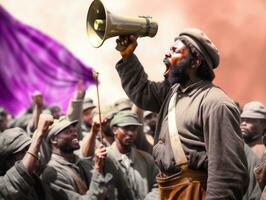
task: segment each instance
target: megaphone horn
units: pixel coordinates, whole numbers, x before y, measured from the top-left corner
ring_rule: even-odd
[[[103,3],[99,0],[94,0],[91,4],[88,11],[86,24],[87,26],[87,33],[89,37],[89,40],[92,46],[98,48],[103,44],[106,39],[117,36],[129,35],[133,34],[140,37],[146,37],[144,36],[154,37],[158,30],[158,26],[157,22],[148,16],[131,17],[127,17],[115,15],[111,13],[104,7]]]

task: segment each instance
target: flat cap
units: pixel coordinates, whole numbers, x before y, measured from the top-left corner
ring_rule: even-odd
[[[50,126],[48,134],[46,138],[46,142],[47,140],[48,144],[52,136],[54,136],[58,134],[64,130],[65,129],[72,125],[76,125],[78,122],[78,120],[75,120],[71,121],[66,117],[64,116],[57,120],[54,120],[54,123]]]
[[[114,115],[113,119],[111,121],[111,126],[114,127],[114,126],[123,127],[133,125],[138,126],[142,126],[142,124],[138,121],[138,117],[137,114],[129,110],[124,110],[126,111],[121,111]]]
[[[92,99],[90,98],[86,98],[83,103],[83,111],[85,111],[87,109],[92,109],[96,107],[96,105],[94,104]]]
[[[196,28],[188,28],[184,30],[179,34],[179,37],[184,38],[185,38],[198,50],[205,60],[209,67],[213,68],[212,69],[216,68],[219,64],[220,60],[219,52],[218,50],[205,33],[204,33],[200,30]]]
[[[123,98],[118,100],[114,103],[114,109],[118,111],[129,110],[131,110],[131,108],[133,104],[131,100],[127,98]]]
[[[266,119],[266,109],[264,105],[260,102],[256,101],[251,101],[244,105],[243,110],[241,114],[241,118],[247,118],[262,119]]]
[[[154,112],[148,111],[144,111],[143,116],[145,118],[152,114]]]
[[[31,142],[31,139],[23,129],[16,127],[17,128],[13,128],[7,129],[1,133],[0,134],[0,156],[1,160],[9,156],[17,153],[21,151],[27,147],[30,146]]]
[[[105,118],[108,120],[114,119],[113,118],[117,113],[117,111],[111,111],[109,112],[105,115]]]

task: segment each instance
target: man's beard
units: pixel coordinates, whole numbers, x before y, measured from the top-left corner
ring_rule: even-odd
[[[185,70],[189,68],[191,64],[192,58],[190,55],[189,57],[185,59],[185,60],[178,64],[174,66],[173,67],[168,76],[167,79],[170,84],[170,85],[174,85],[174,84],[178,83],[182,85],[183,85],[189,81],[189,77],[186,72],[187,71]]]
[[[79,149],[81,147],[77,147],[71,146],[73,145],[69,142],[63,142],[65,143],[61,143],[59,146],[59,148],[60,148],[62,152],[67,153],[73,153],[74,151]]]
[[[262,137],[260,134],[256,134],[252,133],[254,134],[248,133],[250,134],[242,133],[243,138],[246,144],[247,143],[248,144],[252,142],[257,140]]]

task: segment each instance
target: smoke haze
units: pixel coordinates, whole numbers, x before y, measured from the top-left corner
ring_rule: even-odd
[[[265,65],[266,51],[266,1],[262,0],[225,0],[221,1],[201,0],[190,0],[186,1],[176,0],[166,0],[162,1],[156,0],[151,1],[135,0],[103,0],[104,3],[108,10],[119,15],[135,16],[142,15],[150,15],[157,19],[159,26],[158,34],[153,38],[140,38],[138,47],[136,53],[144,66],[149,75],[150,79],[158,81],[163,79],[162,73],[165,69],[162,62],[164,55],[173,41],[174,37],[184,28],[189,27],[196,27],[202,29],[211,39],[220,51],[221,59],[220,66],[215,70],[216,76],[215,83],[225,90],[228,94],[242,105],[248,101],[253,100],[259,100],[266,105],[266,69]],[[88,42],[85,27],[85,22],[87,11],[91,1],[77,0],[22,0],[18,1],[14,0],[2,0],[1,3],[9,12],[22,21],[35,27],[55,38],[66,46],[77,56],[86,63],[94,67],[100,74],[101,85],[100,90],[101,96],[104,100],[103,104],[107,104],[125,95],[121,87],[119,78],[115,70],[114,66],[120,57],[118,52],[115,49],[115,38],[110,39],[105,42],[101,48],[97,49],[92,48]],[[89,92],[88,96],[95,98],[95,90],[92,88]]]

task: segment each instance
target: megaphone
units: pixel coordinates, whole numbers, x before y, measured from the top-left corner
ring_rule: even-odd
[[[150,17],[142,16],[136,17],[134,18],[115,15],[111,13],[104,7],[103,3],[99,0],[94,0],[91,4],[88,11],[86,23],[87,27],[87,33],[89,37],[89,41],[93,47],[98,48],[103,44],[106,39],[117,36],[131,35],[132,34],[141,37],[149,36],[150,37],[154,37],[158,30],[158,26],[157,22]]]

